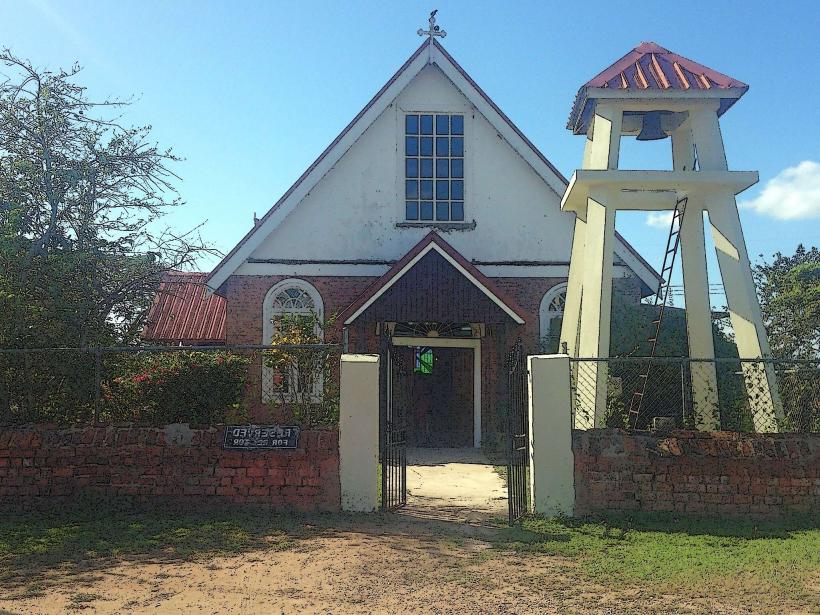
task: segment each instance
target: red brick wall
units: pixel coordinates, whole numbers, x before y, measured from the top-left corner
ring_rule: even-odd
[[[820,512],[820,434],[762,434],[715,432],[675,431],[668,435],[628,432],[615,428],[572,432],[575,458],[576,514],[610,511],[673,511],[697,514],[772,516],[790,513]]]
[[[322,298],[325,318],[338,313],[355,301],[376,278],[372,277],[282,276],[235,275],[230,277],[220,289],[220,293],[227,299],[226,336],[226,344],[253,344],[268,343],[270,340],[262,340],[262,308],[264,297],[271,287],[283,280],[293,278],[305,280],[315,287]],[[326,342],[341,342],[338,331],[327,332]]]
[[[314,286],[323,299],[325,318],[338,313],[354,302],[377,278],[372,277],[286,276],[264,276],[234,275],[220,288],[220,293],[227,298],[226,344],[262,344],[262,304],[266,293],[275,284],[289,277],[294,277],[305,280]],[[491,278],[501,291],[512,297],[526,313],[526,323],[519,333],[526,341],[533,340],[536,345],[539,335],[539,310],[541,299],[551,287],[567,280],[563,278]],[[340,341],[341,323],[337,332],[329,332],[327,341]]]
[[[190,429],[184,425],[162,428],[134,427],[102,427],[56,428],[47,425],[0,430],[0,506],[53,505],[58,498],[69,499],[85,495],[116,497],[127,496],[141,501],[178,500],[259,504],[285,510],[314,511],[337,511],[340,506],[338,435],[337,431],[303,430],[296,450],[246,452],[222,450],[223,428]]]
[[[513,299],[526,314],[525,324],[515,332],[515,336],[521,336],[527,354],[540,353],[540,304],[545,294],[555,285],[566,282],[566,278],[533,278],[493,278],[493,282],[505,293]],[[514,342],[514,338],[510,343]]]
[[[523,339],[526,354],[539,352],[540,323],[539,316],[540,303],[544,295],[552,286],[564,282],[565,278],[492,278],[499,289],[513,299],[525,313],[526,325],[518,326],[511,322],[504,326],[488,327],[488,333],[482,344],[482,414],[483,432],[489,444],[493,444],[499,437],[498,415],[499,397],[506,385],[505,378],[498,373],[504,357],[518,336]],[[265,295],[272,286],[289,277],[303,279],[314,286],[322,298],[326,318],[340,312],[354,302],[377,278],[373,277],[286,276],[233,275],[219,290],[227,300],[226,334],[228,344],[258,344],[262,342],[262,306]],[[355,323],[348,333],[350,352],[378,352],[381,344],[371,323]],[[255,421],[288,421],[287,414],[263,405],[258,401],[260,384],[254,381],[248,402],[251,409],[251,418]],[[341,342],[342,323],[338,323],[336,330],[326,332],[326,342]]]

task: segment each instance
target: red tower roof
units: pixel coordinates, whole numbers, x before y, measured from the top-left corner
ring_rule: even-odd
[[[590,96],[589,90],[596,88],[621,90],[625,91],[682,92],[690,90],[714,91],[727,91],[726,98],[720,97],[719,115],[723,114],[739,98],[749,89],[747,84],[670,51],[653,42],[643,42],[620,59],[591,79],[579,89],[566,127],[576,134],[586,134],[590,117],[595,106],[596,96]]]

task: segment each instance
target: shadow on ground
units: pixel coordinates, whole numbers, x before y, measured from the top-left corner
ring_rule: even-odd
[[[655,538],[652,548],[664,549],[665,542],[673,543],[681,537],[707,536],[710,541],[725,538],[733,545],[773,538],[789,541],[793,534],[817,528],[817,518],[796,518],[773,522],[755,522],[750,520],[690,519],[667,515],[638,515],[589,519],[527,519],[520,526],[509,527],[502,518],[469,523],[448,518],[448,510],[405,510],[401,514],[379,513],[367,515],[323,514],[302,516],[273,513],[257,509],[229,509],[213,508],[192,512],[190,508],[117,509],[101,504],[56,512],[7,516],[0,521],[0,583],[11,596],[23,597],[45,591],[51,584],[99,578],[114,562],[124,560],[169,564],[252,552],[315,548],[309,544],[313,539],[343,535],[354,542],[382,536],[410,538],[418,548],[436,554],[477,539],[499,550],[514,552],[536,551],[570,557],[602,554],[620,544],[637,549],[640,545],[630,539],[634,535],[644,541]],[[635,555],[650,560],[657,555],[649,551]],[[407,541],[394,541],[395,549],[401,550]]]
[[[8,592],[41,591],[56,574],[64,584],[67,576],[78,575],[88,582],[118,559],[157,563],[173,563],[259,551],[297,549],[303,543],[317,538],[356,534],[379,536],[411,537],[433,551],[445,539],[459,540],[465,537],[480,537],[484,540],[495,540],[503,526],[501,519],[470,524],[448,518],[448,511],[407,511],[402,514],[378,513],[366,515],[327,514],[305,515],[276,514],[264,509],[211,508],[194,512],[177,508],[113,508],[102,504],[69,510],[9,515],[0,520],[0,581]]]

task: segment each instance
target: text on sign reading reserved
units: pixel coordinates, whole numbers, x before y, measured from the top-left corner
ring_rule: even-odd
[[[280,449],[297,449],[300,430],[299,426],[259,425],[241,425],[239,426],[226,426],[223,448],[228,449],[251,450]]]

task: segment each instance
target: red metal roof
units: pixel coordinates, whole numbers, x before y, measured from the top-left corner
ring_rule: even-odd
[[[225,344],[226,301],[223,297],[206,293],[205,279],[208,273],[171,271],[164,274],[149,312],[142,336],[144,340],[166,343],[201,344]]]
[[[586,134],[589,118],[594,107],[594,97],[588,97],[589,88],[610,88],[628,91],[684,91],[693,89],[700,90],[721,90],[740,89],[741,93],[720,99],[719,115],[725,112],[748,89],[748,85],[724,74],[668,50],[653,42],[643,42],[620,59],[591,79],[579,89],[567,127],[576,134]]]

